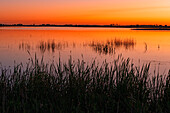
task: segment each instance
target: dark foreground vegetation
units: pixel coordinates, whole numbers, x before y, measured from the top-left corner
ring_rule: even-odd
[[[49,64],[45,64],[42,59],[39,63],[35,56],[35,60],[31,59],[30,60],[25,69],[22,64],[15,66],[13,70],[1,68],[0,73],[0,113],[168,113],[170,109],[170,74],[162,76],[158,74],[152,75],[149,74],[149,64],[145,65],[140,68],[135,67],[128,59],[119,58],[113,62],[113,65],[109,66],[109,64],[105,62],[101,66],[96,64],[95,61],[90,64],[86,64],[83,60],[74,62],[71,58],[68,61],[68,63],[63,63],[59,60],[57,64],[53,63]]]

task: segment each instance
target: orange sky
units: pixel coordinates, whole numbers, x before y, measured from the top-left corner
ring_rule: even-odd
[[[123,25],[134,24],[161,24],[166,25],[164,24],[170,25],[170,0],[26,0],[0,0],[0,23],[11,24],[17,23],[28,24],[41,24],[43,23],[48,24],[46,23],[53,24],[119,24]]]

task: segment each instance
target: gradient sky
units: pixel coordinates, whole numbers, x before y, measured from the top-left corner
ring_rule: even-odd
[[[9,24],[19,23],[26,24],[41,24],[43,23],[48,24],[46,23],[53,24],[119,24],[123,25],[134,24],[159,24],[166,25],[164,24],[170,25],[170,0],[0,0],[0,23]]]

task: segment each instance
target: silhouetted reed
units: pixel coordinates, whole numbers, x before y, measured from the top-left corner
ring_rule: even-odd
[[[118,48],[122,46],[126,49],[129,49],[134,48],[134,47],[136,43],[135,44],[134,40],[126,39],[128,40],[123,40],[123,41],[119,39],[115,39],[114,42],[115,47]]]
[[[134,41],[135,40],[123,40],[123,41],[119,39],[115,39],[114,41],[112,40],[109,41],[109,39],[106,43],[102,42],[94,42],[94,41],[89,44],[89,46],[93,48],[93,50],[100,54],[115,54],[115,49],[117,49],[121,47],[124,47],[126,49],[133,49],[136,44]]]
[[[31,49],[31,45],[29,43],[23,42],[19,44],[19,50],[21,50],[30,51]]]
[[[129,59],[123,59],[122,57],[118,57],[118,59],[114,60],[113,64],[109,65],[107,62],[103,62],[103,65],[99,66],[94,60],[91,64],[86,64],[83,60],[73,61],[71,56],[67,63],[62,63],[60,59],[56,64],[53,62],[50,64],[45,64],[42,59],[40,62],[35,55],[35,59],[31,58],[27,65],[24,69],[22,64],[16,65],[14,66],[13,70],[6,69],[1,67],[0,74],[0,112],[3,113],[71,113],[76,113],[74,112],[83,113],[150,113],[168,113],[170,108],[170,75],[162,75],[164,76],[158,74],[152,75],[149,74],[149,70],[150,64],[144,65],[140,68],[135,67],[130,61]]]
[[[44,53],[46,51],[51,52],[55,52],[55,50],[61,50],[67,48],[68,48],[68,42],[57,42],[57,44],[54,40],[52,41],[47,41],[49,42],[41,41],[40,44],[37,46],[38,50],[39,48],[41,52]]]

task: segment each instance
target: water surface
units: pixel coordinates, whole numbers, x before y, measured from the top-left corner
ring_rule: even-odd
[[[71,55],[74,60],[80,59],[84,59],[88,63],[92,61],[92,59],[96,59],[100,63],[105,60],[110,62],[117,58],[121,53],[124,58],[130,58],[134,62],[136,66],[142,65],[144,63],[151,63],[151,71],[158,70],[162,73],[167,73],[170,68],[170,31],[138,31],[132,30],[125,28],[74,28],[60,27],[62,28],[56,27],[32,27],[34,28],[28,27],[0,27],[0,61],[3,66],[14,66],[14,61],[17,63],[23,62],[23,63],[27,62],[29,57],[28,50],[34,58],[35,52],[40,59],[43,55],[46,62],[58,61],[59,55],[63,62],[67,62],[68,59]]]

